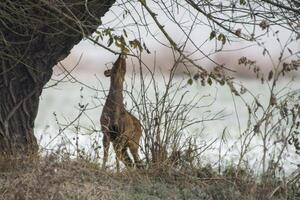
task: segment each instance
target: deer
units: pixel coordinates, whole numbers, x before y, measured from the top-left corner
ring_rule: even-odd
[[[140,121],[133,115],[125,109],[123,101],[123,86],[126,70],[126,56],[122,54],[120,55],[114,64],[112,68],[104,71],[104,75],[107,77],[110,77],[110,87],[108,95],[105,103],[103,108],[100,120],[101,125],[101,129],[103,133],[103,158],[102,169],[105,170],[108,157],[109,147],[110,149],[110,143],[112,143],[114,150],[116,154],[117,165],[117,169],[119,172],[119,162],[118,160],[122,161],[127,168],[131,168],[134,167],[134,164],[128,154],[127,149],[129,149],[131,153],[135,163],[136,167],[141,168],[142,164],[138,154],[139,146],[140,139],[142,135],[142,130]]]

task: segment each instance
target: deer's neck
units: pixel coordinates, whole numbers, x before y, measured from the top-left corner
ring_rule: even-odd
[[[108,105],[109,105],[115,110],[119,110],[124,109],[123,98],[123,81],[117,81],[112,79],[111,82],[110,88],[107,100]]]

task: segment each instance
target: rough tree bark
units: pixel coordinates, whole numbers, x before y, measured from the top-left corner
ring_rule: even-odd
[[[38,148],[37,142],[33,132],[34,123],[38,110],[39,100],[43,87],[48,81],[52,74],[52,69],[57,63],[68,55],[73,46],[79,42],[84,36],[92,33],[101,24],[100,19],[109,9],[115,1],[111,0],[27,0],[17,1],[11,0],[0,1],[0,107],[0,156],[6,156],[23,154],[29,154],[37,152]]]

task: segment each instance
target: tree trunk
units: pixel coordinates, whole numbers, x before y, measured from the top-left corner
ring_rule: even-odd
[[[50,78],[52,74],[52,69],[57,63],[68,55],[73,46],[79,42],[86,35],[90,35],[101,24],[100,19],[109,9],[114,2],[111,0],[91,0],[87,1],[79,0],[34,0],[12,1],[8,1],[0,2],[0,112],[0,156],[5,156],[36,153],[38,149],[37,142],[33,131],[35,119],[38,111],[39,99],[43,88]]]

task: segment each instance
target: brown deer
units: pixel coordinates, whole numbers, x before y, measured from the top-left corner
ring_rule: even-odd
[[[109,147],[111,141],[118,159],[124,163],[126,167],[133,167],[133,163],[128,154],[127,149],[128,147],[134,159],[135,163],[137,167],[142,167],[141,162],[138,155],[139,143],[142,134],[141,125],[138,119],[131,114],[124,108],[123,99],[123,86],[124,78],[126,71],[126,60],[125,55],[120,55],[119,57],[111,69],[105,71],[104,75],[111,78],[110,88],[102,113],[100,120],[101,124],[101,128],[103,133],[103,139],[104,155],[103,160],[102,169],[105,169],[108,156]],[[117,160],[117,170],[119,170],[119,165]]]

